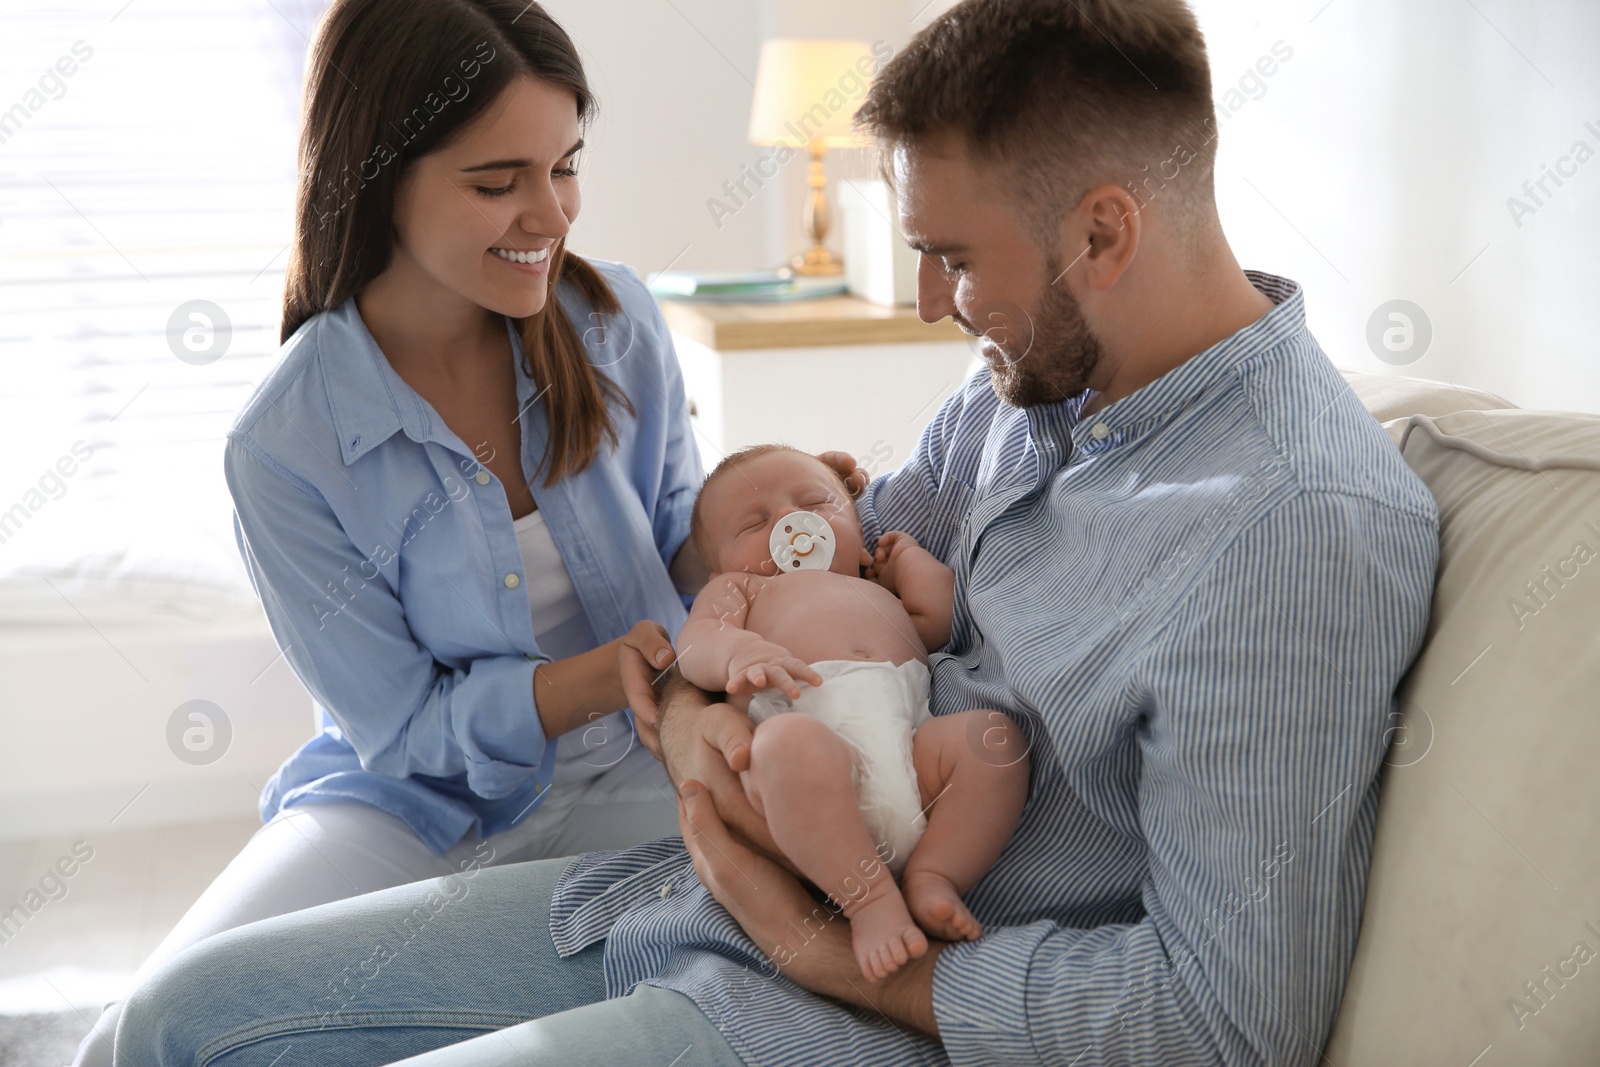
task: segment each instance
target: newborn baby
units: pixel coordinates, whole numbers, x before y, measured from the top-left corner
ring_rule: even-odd
[[[691,532],[712,573],[679,635],[678,666],[685,677],[707,691],[722,691],[757,724],[741,779],[752,807],[765,818],[774,840],[801,872],[837,902],[851,923],[853,950],[864,977],[879,981],[928,948],[925,932],[949,940],[976,939],[981,928],[961,900],[1008,843],[1026,800],[1029,767],[1023,733],[1009,718],[992,710],[933,716],[928,711],[928,654],[950,640],[954,574],[903,531],[883,534],[875,558],[866,554],[856,513],[839,475],[817,458],[787,447],[762,444],[727,457],[707,479],[695,504]]]

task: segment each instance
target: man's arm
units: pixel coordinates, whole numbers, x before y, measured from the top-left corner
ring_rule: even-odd
[[[1427,519],[1356,498],[1307,493],[1280,505],[1240,534],[1192,579],[1190,587],[1152,630],[1145,661],[1130,680],[1142,697],[1135,721],[1141,758],[1138,810],[1145,851],[1129,857],[1146,868],[1143,921],[1078,930],[1048,920],[990,930],[980,940],[947,945],[935,961],[931,994],[943,1041],[953,1064],[1095,1063],[1315,1064],[1339,1003],[1359,926],[1387,720],[1395,688],[1423,641],[1437,553],[1437,528]]]
[[[658,713],[646,728],[656,744],[645,738],[644,743],[660,759],[675,788],[689,778],[704,784],[722,820],[743,845],[790,871],[796,871],[774,842],[764,819],[751,806],[736,772],[747,768],[753,729],[748,716],[690,683],[674,668],[669,672],[661,688]]]
[[[696,781],[686,781],[679,795],[680,824],[700,882],[724,905],[773,964],[803,988],[883,1014],[893,1021],[939,1037],[932,999],[932,974],[935,960],[948,943],[930,937],[926,955],[909,961],[886,979],[875,982],[865,979],[855,958],[849,925],[808,893],[791,870],[782,870],[770,857],[752,849],[725,825],[705,788]],[[792,950],[796,930],[807,931],[803,949]]]

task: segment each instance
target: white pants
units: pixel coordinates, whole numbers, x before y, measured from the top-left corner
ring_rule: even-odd
[[[675,796],[661,764],[636,742],[626,756],[607,769],[578,760],[559,761],[546,799],[520,825],[485,840],[472,832],[440,858],[397,817],[357,801],[309,802],[285,809],[258,830],[135,973],[135,987],[161,962],[211,935],[255,921],[402,884],[458,872],[471,863],[498,865],[626,846],[679,833]],[[110,1003],[77,1052],[74,1067],[110,1067],[121,1003]]]

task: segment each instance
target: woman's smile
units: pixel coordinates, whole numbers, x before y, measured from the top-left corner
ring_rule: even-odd
[[[536,251],[527,251],[496,247],[488,250],[495,258],[509,267],[529,274],[545,274],[548,270],[548,258],[551,245]]]

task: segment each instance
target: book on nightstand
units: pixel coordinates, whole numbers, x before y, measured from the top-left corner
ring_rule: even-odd
[[[649,276],[647,287],[657,298],[719,302],[783,302],[844,294],[848,288],[843,276],[802,276],[785,269],[762,271],[696,271],[664,272]]]

